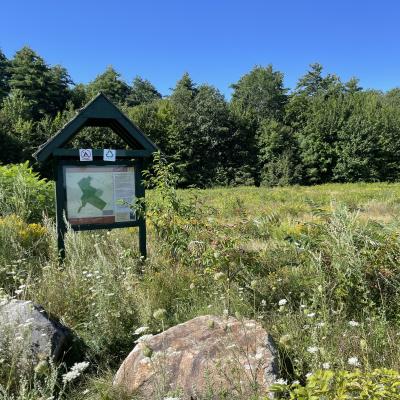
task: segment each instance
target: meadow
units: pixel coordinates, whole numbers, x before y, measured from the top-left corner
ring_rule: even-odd
[[[279,351],[280,380],[273,388],[278,398],[309,399],[400,399],[400,320],[400,183],[336,184],[304,187],[298,186],[276,188],[250,187],[175,190],[168,165],[156,167],[156,175],[148,177],[149,189],[146,202],[148,229],[148,260],[140,259],[137,243],[137,231],[133,228],[109,231],[67,232],[65,264],[60,266],[57,256],[54,222],[53,183],[40,180],[26,165],[0,167],[0,297],[32,300],[57,317],[85,343],[85,359],[90,367],[68,383],[56,378],[67,373],[67,367],[50,365],[32,372],[17,370],[10,354],[0,348],[0,398],[5,400],[46,399],[132,399],[112,387],[112,379],[121,362],[133,348],[137,328],[148,325],[151,334],[199,315],[214,314],[258,319],[273,337]],[[166,310],[162,322],[153,315],[158,310]],[[238,394],[232,393],[222,398],[241,399]],[[165,390],[159,398],[175,395]],[[254,392],[254,399],[265,399]]]

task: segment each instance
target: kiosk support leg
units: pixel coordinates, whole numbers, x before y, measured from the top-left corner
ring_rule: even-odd
[[[64,198],[64,193],[62,183],[62,178],[63,170],[61,165],[58,165],[57,169],[56,192],[56,223],[57,237],[58,255],[60,264],[63,264],[65,257],[65,241],[64,243],[65,238],[66,228],[64,220],[63,210]]]
[[[143,219],[140,224],[139,227],[139,247],[141,255],[145,260],[147,257],[146,237],[146,224],[145,219]]]

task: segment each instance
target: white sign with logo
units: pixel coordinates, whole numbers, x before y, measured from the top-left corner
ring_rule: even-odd
[[[93,161],[92,149],[79,149],[80,161]]]
[[[106,161],[116,161],[116,150],[112,149],[104,149],[103,152],[103,160]]]

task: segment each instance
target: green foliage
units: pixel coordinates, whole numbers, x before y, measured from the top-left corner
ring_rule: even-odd
[[[162,99],[148,103],[144,103],[134,107],[127,108],[126,112],[129,118],[167,154],[173,154],[174,151],[171,147],[170,138],[172,122],[173,122],[173,112],[171,102],[165,99]]]
[[[282,397],[298,400],[311,400],[315,399],[334,400],[357,399],[380,400],[386,399],[390,400],[400,399],[400,374],[396,371],[385,369],[378,369],[367,373],[359,370],[354,372],[344,371],[317,371],[308,378],[305,387],[297,383],[291,385],[279,384],[274,385],[271,392],[280,395],[290,395]]]
[[[162,97],[153,84],[137,75],[130,87],[111,66],[87,85],[82,84],[74,85],[63,66],[50,66],[30,48],[24,46],[10,61],[0,52],[0,138],[1,142],[0,163],[32,161],[32,153],[74,115],[76,111],[100,91],[109,96],[160,147],[168,160],[174,163],[174,170],[178,175],[177,185],[181,187],[210,187],[214,186],[316,184],[331,182],[384,181],[397,181],[399,177],[398,157],[400,152],[399,131],[399,90],[395,88],[386,93],[362,89],[355,77],[344,83],[336,74],[324,73],[320,63],[311,64],[309,70],[299,80],[293,91],[289,95],[283,83],[283,73],[273,69],[272,65],[255,67],[233,84],[232,99],[228,102],[216,88],[206,84],[196,85],[187,72],[178,81],[170,96]],[[125,144],[108,128],[85,127],[68,146],[107,147],[125,148]],[[50,176],[47,164],[40,169],[44,176]]]
[[[242,77],[237,83],[232,85],[234,91],[232,95],[232,107],[252,124],[258,125],[263,120],[269,118],[281,119],[286,99],[286,90],[283,84],[283,74],[277,71],[274,71],[272,65],[268,65],[267,67],[255,66],[252,71]]]
[[[93,81],[88,84],[86,89],[88,98],[90,99],[97,95],[99,92],[103,92],[106,95],[113,101],[120,104],[124,104],[126,102],[126,98],[130,92],[130,88],[125,82],[121,80],[119,73],[115,71],[113,67],[109,66],[104,73],[97,76]]]
[[[0,48],[0,104],[5,96],[8,94],[9,90],[9,82],[8,84],[9,76],[9,62],[4,54]]]
[[[70,78],[65,68],[58,66],[50,68],[45,64],[44,60],[28,47],[24,47],[17,52],[11,61],[9,87],[13,90],[20,90],[31,106],[31,118],[37,119],[47,113],[54,115],[57,111],[61,111],[64,108],[69,95],[68,90],[68,86],[71,82]]]
[[[261,170],[261,183],[268,186],[279,186],[293,184],[301,182],[301,164],[299,158],[299,153],[298,144],[291,128],[275,120],[264,120],[259,127],[257,138],[259,150],[259,155],[258,159]]]
[[[136,106],[141,104],[150,103],[157,100],[161,99],[161,95],[151,83],[151,82],[140,77],[136,76],[134,79],[127,101],[130,106]]]
[[[305,384],[307,374],[328,367],[336,374],[352,374],[358,367],[366,377],[376,368],[400,369],[400,346],[398,332],[399,298],[399,225],[395,216],[399,211],[399,185],[377,184],[357,184],[286,188],[244,188],[182,191],[175,189],[177,179],[170,164],[162,162],[157,153],[152,174],[147,174],[148,260],[140,260],[136,228],[110,231],[82,232],[69,231],[66,238],[67,256],[62,268],[58,265],[55,228],[48,220],[40,224],[30,224],[15,216],[2,217],[0,224],[0,287],[8,295],[37,302],[69,326],[87,344],[87,356],[95,366],[87,378],[74,384],[64,395],[69,399],[124,398],[112,386],[112,373],[99,371],[115,371],[132,348],[137,337],[134,333],[138,327],[148,326],[148,333],[156,334],[161,330],[199,315],[229,313],[259,320],[273,337],[279,348],[280,375],[291,382],[296,379]],[[374,384],[383,383],[387,391],[390,386],[386,373],[369,379]],[[293,391],[304,387],[291,385]],[[35,393],[31,387],[27,393]]]
[[[54,215],[54,193],[53,184],[44,179],[40,179],[39,175],[30,168],[28,162],[17,165],[0,166],[0,215],[6,215],[15,214],[29,222],[38,222],[42,220],[43,213],[52,216]]]

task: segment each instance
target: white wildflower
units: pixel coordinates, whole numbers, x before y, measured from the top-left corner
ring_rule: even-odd
[[[360,366],[360,363],[357,357],[350,357],[348,360],[348,364],[352,366]]]
[[[311,313],[307,314],[307,317],[312,318],[315,316],[315,313]]]
[[[176,397],[166,397],[162,400],[180,400],[180,398]]]
[[[308,378],[312,376],[313,374],[314,373],[310,372],[306,374],[306,378]]]
[[[278,304],[279,306],[283,306],[287,304],[287,300],[286,299],[283,299],[279,300]]]
[[[218,281],[219,280],[221,279],[226,275],[222,272],[218,272],[214,274],[214,280]]]
[[[324,322],[320,322],[315,325],[319,328],[326,326],[325,325],[325,323]]]
[[[264,307],[267,305],[266,300],[263,299],[261,302],[261,306]]]
[[[285,385],[287,384],[287,380],[282,379],[284,378],[280,378],[278,379],[273,383],[276,384],[281,385]]]
[[[312,347],[308,347],[307,350],[309,353],[314,354],[318,352],[318,347],[314,346],[310,346]]]
[[[323,369],[327,370],[330,369],[330,363],[328,362],[326,362],[322,364]]]
[[[88,368],[89,364],[89,362],[81,362],[79,363],[75,363],[70,370],[70,371],[63,375],[63,380],[64,384],[65,384],[72,381],[78,377],[79,377],[82,372]]]
[[[137,328],[134,333],[134,335],[140,335],[145,332],[150,328],[146,326],[142,326],[142,327]]]
[[[353,320],[349,321],[348,324],[352,327],[358,327],[359,325],[359,323]]]

